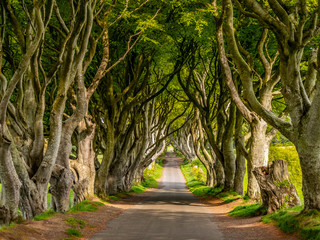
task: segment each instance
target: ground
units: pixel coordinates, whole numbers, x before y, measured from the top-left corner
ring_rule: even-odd
[[[96,233],[101,231],[107,228],[107,223],[118,216],[122,212],[127,210],[138,203],[142,202],[151,196],[155,195],[158,190],[154,189],[148,189],[145,193],[130,195],[124,200],[111,203],[101,207],[96,212],[85,212],[70,214],[57,214],[50,219],[39,221],[27,221],[21,224],[16,227],[0,233],[0,239],[38,240],[42,239],[55,240],[68,238],[66,231],[70,226],[64,222],[64,219],[72,217],[86,221],[86,227],[81,231],[84,236],[78,239],[88,239]],[[209,219],[217,225],[225,240],[245,239],[260,240],[265,239],[269,240],[284,239],[289,240],[300,239],[295,235],[289,235],[284,233],[276,227],[271,225],[265,224],[260,221],[261,217],[247,218],[236,218],[227,216],[227,213],[240,202],[225,203],[221,200],[214,198],[200,199],[202,204],[206,206],[211,215]],[[181,159],[172,156],[167,160],[181,163]],[[164,184],[160,184],[161,189]]]

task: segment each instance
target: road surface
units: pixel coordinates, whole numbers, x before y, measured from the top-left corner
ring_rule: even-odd
[[[224,240],[223,236],[214,221],[212,213],[194,196],[186,189],[185,180],[180,170],[179,161],[173,154],[167,156],[168,163],[164,167],[162,180],[160,183],[160,188],[152,194],[152,196],[128,210],[124,211],[121,215],[107,223],[107,229],[94,235],[91,239],[94,240],[210,240]]]

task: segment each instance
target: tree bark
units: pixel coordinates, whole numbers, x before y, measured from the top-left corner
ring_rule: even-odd
[[[0,138],[0,178],[2,186],[2,189],[0,197],[0,225],[4,224],[8,224],[12,221],[16,219],[18,216],[19,192],[21,185],[21,183],[15,170],[12,160],[10,149],[11,141],[7,139],[2,135]]]
[[[283,160],[275,160],[266,167],[256,167],[253,171],[253,173],[256,178],[261,190],[262,203],[262,209],[266,209],[268,213],[274,212],[283,208],[289,208],[293,207],[297,205],[301,205],[301,203],[296,190],[289,177],[289,173],[287,169],[287,162]]]
[[[94,196],[94,186],[95,176],[96,172],[94,163],[96,158],[96,154],[93,147],[93,143],[95,134],[95,125],[92,121],[90,117],[87,117],[81,121],[78,127],[80,134],[78,142],[78,160],[70,160],[70,165],[71,169],[74,173],[75,178],[75,182],[73,186],[74,196],[74,200],[76,204],[90,197]]]
[[[234,185],[234,189],[239,195],[243,195],[243,183],[246,170],[245,155],[249,155],[248,154],[245,147],[244,139],[242,133],[242,129],[243,119],[244,119],[239,110],[237,110],[236,116],[235,135],[236,155],[236,171]]]
[[[236,109],[235,104],[231,103],[229,115],[229,117],[222,140],[222,151],[224,158],[225,181],[224,190],[228,191],[229,190],[234,190],[234,181],[236,169],[236,161],[235,154],[233,148],[233,132],[235,127],[236,117]]]
[[[254,121],[250,124],[251,128],[251,147],[249,151],[248,162],[247,161],[248,171],[248,184],[247,195],[251,198],[256,200],[260,200],[260,191],[259,186],[254,176],[253,171],[256,167],[263,167],[267,166],[268,162],[269,142],[266,137],[267,124],[263,119]]]

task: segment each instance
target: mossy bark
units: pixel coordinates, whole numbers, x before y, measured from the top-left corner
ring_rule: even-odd
[[[262,208],[267,209],[267,212],[270,213],[281,209],[295,206],[301,204],[301,203],[296,190],[289,177],[289,173],[287,167],[287,162],[283,160],[276,160],[270,163],[269,163],[268,167],[257,167],[252,171],[258,183],[261,190],[262,203]]]

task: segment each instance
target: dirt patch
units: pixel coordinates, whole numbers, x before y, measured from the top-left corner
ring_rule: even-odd
[[[146,192],[138,194],[133,194],[120,201],[114,201],[104,206],[98,207],[98,210],[94,212],[83,212],[68,214],[57,214],[49,219],[38,221],[27,221],[5,231],[0,231],[0,240],[60,240],[68,237],[66,230],[72,226],[65,223],[64,219],[72,217],[86,221],[86,225],[84,229],[81,230],[83,237],[77,239],[87,239],[95,233],[103,230],[107,228],[107,222],[116,217],[123,211],[130,208],[149,196],[154,190],[149,188]],[[98,199],[93,199],[94,201],[98,201]]]

